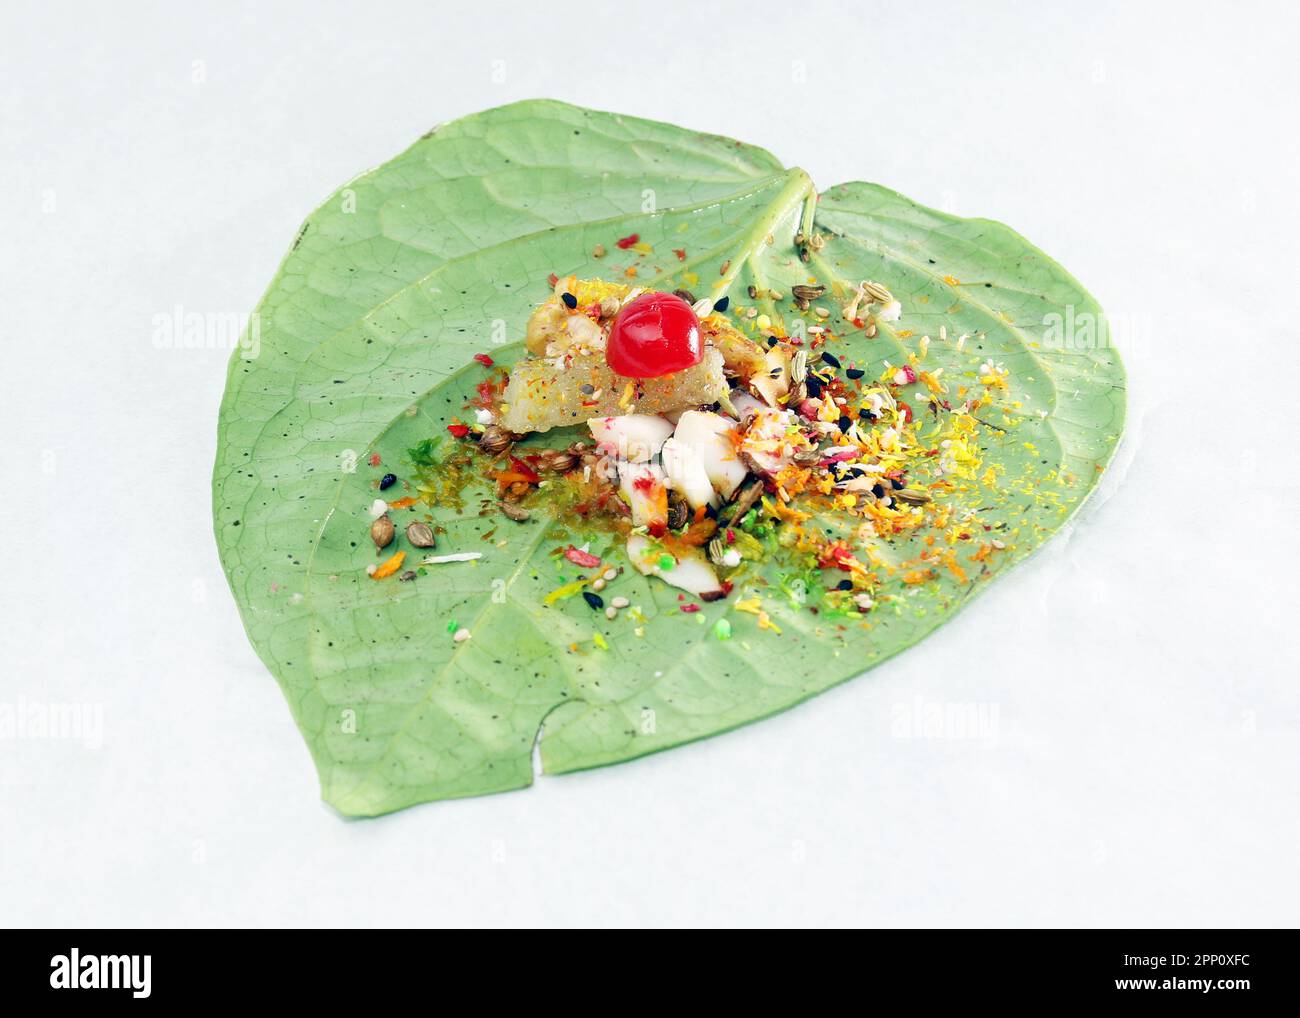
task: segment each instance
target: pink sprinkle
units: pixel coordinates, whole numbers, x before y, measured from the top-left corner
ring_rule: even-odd
[[[700,605],[695,603],[690,603],[688,604],[684,604],[680,606],[682,612],[687,613],[694,613],[700,611]]]
[[[372,467],[378,467],[382,461],[378,453],[374,453],[369,457],[369,462]]]
[[[479,353],[474,355],[473,360],[485,367],[493,367],[494,362],[491,356],[485,353]]]
[[[566,549],[564,553],[565,558],[577,565],[584,568],[595,568],[601,566],[601,559],[598,557],[577,548],[570,544]]]

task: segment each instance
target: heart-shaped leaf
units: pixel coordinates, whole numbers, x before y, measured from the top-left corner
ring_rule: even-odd
[[[249,339],[231,360],[214,481],[215,526],[222,559],[253,644],[279,681],[316,761],[325,799],[347,815],[374,815],[424,801],[512,789],[531,783],[534,742],[549,773],[627,760],[760,719],[853,676],[918,641],[1059,528],[1092,490],[1118,439],[1124,412],[1123,372],[1094,301],[1063,269],[1003,225],[935,213],[875,184],[844,183],[817,196],[807,175],[746,144],[646,121],[535,100],[488,111],[437,129],[393,161],[350,182],[309,217],[259,307]],[[841,321],[835,355],[878,375],[887,362],[901,366],[925,335],[926,369],[955,394],[1006,377],[1007,397],[984,404],[970,451],[980,473],[955,471],[946,526],[896,535],[874,546],[885,585],[867,616],[821,611],[823,578],[766,567],[756,592],[682,611],[677,590],[630,573],[618,581],[633,609],[610,621],[579,597],[547,599],[578,571],[556,551],[580,543],[610,561],[623,561],[616,540],[589,524],[536,511],[520,523],[478,509],[488,491],[468,484],[457,498],[420,498],[419,486],[447,484],[449,438],[436,469],[413,462],[410,452],[445,434],[486,374],[475,353],[507,366],[522,354],[523,325],[555,274],[608,278],[634,271],[636,284],[720,296],[787,324]],[[427,520],[445,552],[480,554],[479,559],[428,566],[407,582],[370,578],[369,508],[387,472],[397,473],[414,505],[390,513],[398,527]],[[870,331],[839,320],[859,280],[880,281],[903,301],[905,320]],[[815,281],[829,289],[800,315],[787,301],[793,286]],[[942,441],[918,404],[918,440]],[[829,516],[818,523],[833,531],[849,523]],[[414,566],[419,549],[399,540]]]

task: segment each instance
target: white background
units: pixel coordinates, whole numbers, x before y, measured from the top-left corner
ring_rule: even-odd
[[[1297,291],[1300,287],[1297,17],[1294,4],[650,4],[520,4],[340,3],[271,4],[5,4],[0,20],[1,626],[0,703],[90,703],[103,711],[103,745],[10,737],[0,740],[0,920],[7,924],[1294,924],[1300,919],[1297,643]],[[251,311],[308,210],[347,178],[397,153],[436,122],[535,95],[647,116],[760,143],[825,186],[847,179],[878,180],[926,203],[1009,222],[1068,266],[1129,329],[1120,339],[1132,386],[1127,440],[1103,488],[1070,531],[930,640],[874,672],[775,719],[688,748],[499,796],[424,806],[376,821],[346,822],[320,803],[312,765],[278,689],[246,641],[211,539],[209,486],[227,350],[158,350],[151,339],[155,314]],[[986,739],[898,738],[897,722],[937,705],[981,704],[998,718]]]

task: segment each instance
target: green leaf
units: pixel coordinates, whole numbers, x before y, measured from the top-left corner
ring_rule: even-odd
[[[935,213],[875,184],[844,183],[815,198],[809,178],[758,148],[666,125],[535,100],[492,110],[440,127],[393,161],[350,182],[309,217],[257,311],[257,332],[233,358],[220,418],[213,512],[221,557],[251,640],[281,685],[318,766],[324,798],[346,815],[375,815],[425,801],[526,787],[536,740],[546,772],[563,772],[625,760],[733,728],[791,706],[878,663],[921,639],[1062,526],[1092,490],[1119,437],[1124,413],[1123,368],[1109,345],[1044,339],[1053,315],[1099,322],[1101,309],[1064,270],[1003,225]],[[415,519],[442,527],[437,552],[481,552],[479,560],[423,567],[412,581],[371,580],[364,567],[378,560],[367,536],[378,477],[393,471],[405,485],[445,469],[456,444],[440,439],[487,372],[471,358],[482,351],[506,366],[522,354],[523,324],[549,289],[548,274],[612,277],[631,260],[613,242],[634,232],[653,252],[639,257],[636,283],[748,301],[748,286],[783,291],[810,278],[851,287],[866,278],[888,285],[905,305],[904,328],[935,337],[925,366],[944,368],[948,383],[979,387],[977,369],[986,358],[1007,365],[1017,405],[982,417],[981,454],[1000,471],[995,486],[972,486],[980,538],[996,533],[1006,547],[959,577],[946,571],[916,586],[890,581],[890,597],[863,618],[814,611],[817,582],[765,561],[749,576],[774,629],[737,607],[738,595],[685,615],[673,589],[627,572],[615,585],[645,617],[642,637],[629,611],[611,622],[579,597],[542,601],[579,571],[554,553],[571,542],[622,563],[611,536],[535,510],[523,524],[478,511],[486,490],[468,489],[462,502],[393,511],[399,534]],[[887,329],[870,341],[860,331],[834,348],[842,360],[902,363],[909,338]],[[882,559],[902,564],[920,550],[920,537],[881,543]],[[797,233],[826,238],[805,264],[795,254]],[[401,538],[394,544],[414,570],[423,556]],[[792,317],[789,300],[763,303],[764,313]]]

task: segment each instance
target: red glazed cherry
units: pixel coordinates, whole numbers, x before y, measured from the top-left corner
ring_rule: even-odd
[[[637,297],[622,308],[613,323],[606,345],[606,359],[610,368],[620,376],[642,378],[658,377],[681,371],[700,363],[704,354],[698,319],[688,303],[675,295],[661,292],[648,292]]]

